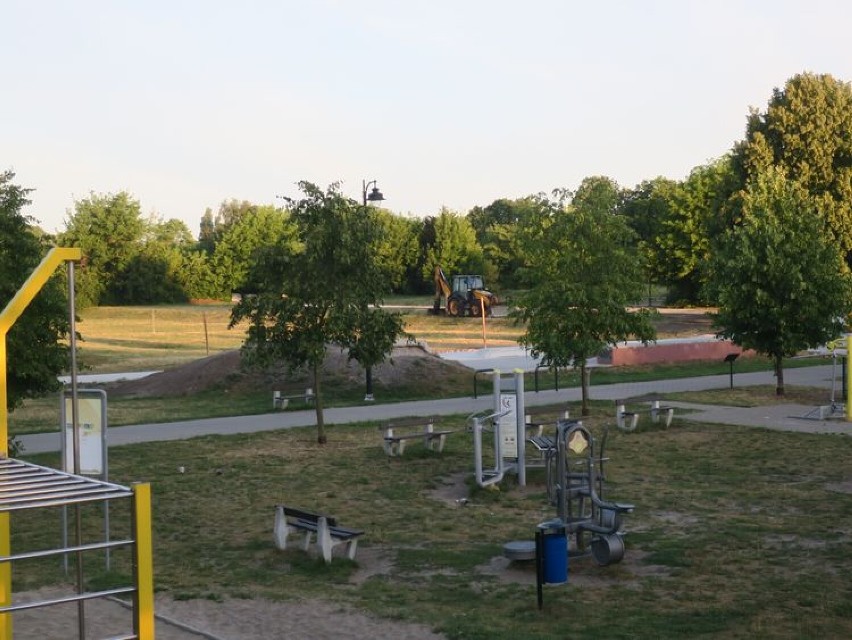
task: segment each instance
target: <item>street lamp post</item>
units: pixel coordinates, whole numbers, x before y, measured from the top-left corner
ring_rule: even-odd
[[[362,179],[362,200],[364,208],[369,204],[375,204],[379,203],[385,199],[383,195],[377,186],[377,180],[367,181]],[[373,402],[374,398],[372,380],[372,367],[365,367],[366,387],[366,392],[364,401],[369,402]],[[368,189],[372,184],[372,189],[368,194]]]
[[[377,203],[383,201],[385,198],[379,189],[378,189],[376,180],[368,181],[362,180],[362,201],[364,206],[366,206],[370,203]],[[371,185],[373,186],[372,190],[368,193],[368,189]]]

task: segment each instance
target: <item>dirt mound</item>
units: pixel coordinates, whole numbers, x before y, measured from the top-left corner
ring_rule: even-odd
[[[310,383],[307,371],[301,370],[290,372],[283,364],[260,370],[244,367],[239,350],[233,350],[200,359],[178,367],[137,380],[124,381],[110,385],[110,394],[136,397],[181,396],[214,389],[270,391],[280,390],[286,393],[301,393]],[[428,386],[436,381],[449,378],[470,379],[470,370],[463,366],[429,353],[418,345],[396,346],[389,360],[373,369],[373,383],[376,388],[389,388],[403,386]],[[347,360],[345,351],[330,347],[322,367],[323,382],[349,386],[361,386],[364,382],[364,370],[357,362]]]

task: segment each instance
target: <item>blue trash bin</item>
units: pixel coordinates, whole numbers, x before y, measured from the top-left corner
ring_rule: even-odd
[[[542,539],[541,550],[543,557],[540,561],[542,568],[542,582],[548,584],[561,584],[568,581],[568,555],[566,527],[561,520],[556,519],[537,525]]]

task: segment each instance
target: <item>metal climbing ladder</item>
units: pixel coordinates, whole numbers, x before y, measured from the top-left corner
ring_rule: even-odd
[[[12,512],[30,509],[73,506],[102,501],[127,499],[132,501],[130,538],[30,551],[14,554],[7,548],[0,553],[0,566],[6,575],[11,574],[11,564],[16,561],[122,547],[133,547],[133,584],[106,590],[87,592],[78,583],[76,593],[67,596],[14,604],[9,597],[3,599],[10,604],[0,605],[0,639],[11,640],[11,615],[16,611],[129,594],[133,595],[133,631],[127,634],[110,638],[110,640],[152,640],[154,636],[154,623],[150,488],[148,484],[139,484],[129,487],[75,475],[13,459],[0,459],[0,516],[7,518]]]

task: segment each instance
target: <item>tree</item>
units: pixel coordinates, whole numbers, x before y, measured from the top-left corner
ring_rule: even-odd
[[[813,209],[812,201],[797,185],[786,178],[782,167],[771,167],[751,181],[742,197],[743,221],[724,234],[711,260],[709,286],[720,307],[713,321],[721,336],[746,349],[752,349],[773,359],[776,378],[776,395],[784,395],[783,358],[794,355],[801,350],[822,345],[838,336],[843,328],[844,320],[852,310],[852,279],[843,261],[841,249],[834,243],[823,222]]]
[[[259,206],[244,202],[238,206],[232,201],[231,207],[223,203],[221,211],[225,211],[221,215],[223,221],[218,231],[218,237],[213,253],[212,260],[213,268],[223,288],[220,295],[229,297],[232,290],[250,292],[256,287],[250,280],[252,265],[259,250],[273,245],[283,238],[292,242],[295,231],[294,225],[289,221],[286,212],[271,206]]]
[[[374,214],[380,228],[378,241],[375,249],[377,262],[385,274],[389,291],[399,292],[408,291],[414,278],[419,280],[419,273],[414,273],[418,262],[419,252],[419,245],[418,240],[422,223],[418,220],[395,215],[388,211],[374,208]]]
[[[463,273],[483,273],[485,269],[484,255],[479,245],[473,228],[466,218],[443,208],[439,216],[426,219],[422,239],[424,262],[421,273],[424,281],[432,283],[435,266],[442,266],[446,274]]]
[[[59,243],[68,246],[80,247],[84,256],[84,266],[77,271],[77,299],[82,306],[123,303],[122,293],[115,288],[122,273],[130,264],[139,251],[146,228],[146,222],[141,218],[139,202],[125,192],[111,195],[92,195],[88,198],[75,202],[75,212],[66,222],[66,230],[59,235]]]
[[[377,305],[386,285],[374,253],[378,230],[375,213],[371,209],[341,195],[336,184],[324,191],[309,182],[299,182],[303,197],[292,203],[290,213],[297,230],[298,245],[285,237],[279,239],[277,244],[260,252],[251,276],[258,289],[257,295],[244,296],[232,311],[231,327],[245,319],[250,321],[243,350],[248,360],[265,366],[282,359],[292,369],[308,367],[313,379],[318,441],[321,445],[327,441],[324,426],[322,392],[319,370],[329,345],[357,349],[359,331],[367,327],[364,321],[370,305]],[[380,336],[373,336],[372,345],[383,343]],[[368,326],[372,330],[380,325],[371,321]]]
[[[352,324],[349,329],[348,355],[349,359],[353,359],[360,363],[365,370],[366,380],[366,391],[365,400],[372,401],[373,397],[372,368],[384,362],[397,340],[404,332],[404,322],[401,315],[397,313],[389,313],[378,307],[356,307],[350,317]]]
[[[636,235],[639,250],[644,260],[648,283],[669,284],[668,273],[669,260],[660,250],[661,238],[665,230],[664,223],[671,218],[672,195],[676,190],[678,182],[661,177],[643,182],[633,189],[626,192],[620,211]]]
[[[753,111],[749,116],[745,140],[734,148],[734,164],[739,190],[732,200],[729,226],[738,222],[741,199],[749,183],[772,166],[778,167],[786,178],[809,194],[811,204],[806,211],[823,219],[826,233],[839,244],[848,263],[852,264],[852,85],[838,80],[827,74],[801,73],[790,78],[782,89],[775,88],[765,112]]]
[[[59,388],[57,377],[68,366],[68,348],[66,342],[69,332],[69,326],[65,279],[59,273],[49,280],[12,327],[6,338],[7,358],[7,409],[11,411],[26,398],[39,396]],[[22,214],[22,209],[31,202],[26,197],[31,190],[13,184],[14,173],[0,173],[0,309],[6,306],[49,249],[43,237],[33,225],[31,218]]]
[[[174,219],[164,221],[152,215],[145,224],[145,229],[137,247],[137,251],[126,266],[117,274],[111,288],[111,297],[125,304],[183,303],[189,299],[184,273],[185,257],[194,245],[189,229],[182,221]]]
[[[589,415],[587,359],[597,355],[607,346],[632,338],[647,342],[654,339],[655,333],[650,321],[650,309],[631,311],[626,306],[641,296],[644,283],[642,265],[629,227],[623,217],[614,213],[621,197],[614,183],[606,179],[586,178],[570,206],[566,207],[564,200],[568,192],[549,204],[551,214],[536,234],[528,235],[535,240],[525,247],[529,263],[530,289],[519,297],[518,307],[511,315],[526,324],[526,330],[520,341],[546,364],[556,367],[574,366],[580,369],[582,385],[582,415]]]
[[[502,199],[496,200],[484,208],[474,207],[467,215],[467,219],[475,230],[477,241],[482,248],[486,262],[494,265],[499,283],[507,287],[517,287],[520,281],[520,272],[523,266],[523,259],[518,247],[518,237],[522,230],[534,224],[542,214],[538,195],[514,200]]]
[[[659,178],[639,186],[636,191],[628,194],[621,209],[629,218],[631,226],[638,232],[649,275],[652,279],[670,287],[669,298],[677,302],[694,304],[700,302],[705,277],[703,267],[709,255],[711,239],[724,231],[724,225],[719,220],[723,215],[726,200],[733,189],[730,157],[726,156],[694,168],[686,179],[677,183]]]

